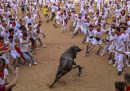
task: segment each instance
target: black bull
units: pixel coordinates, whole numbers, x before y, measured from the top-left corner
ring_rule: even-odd
[[[81,66],[76,64],[74,61],[74,60],[76,57],[77,53],[81,51],[83,49],[81,49],[77,46],[73,46],[71,47],[63,53],[60,59],[60,63],[58,67],[57,74],[56,72],[56,77],[54,81],[50,86],[51,89],[59,79],[63,76],[69,72],[73,69],[78,68],[79,72],[78,73],[79,78],[82,70],[82,67]]]

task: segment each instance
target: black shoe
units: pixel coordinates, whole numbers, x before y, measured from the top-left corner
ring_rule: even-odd
[[[118,74],[118,76],[120,76],[122,72],[123,71],[119,71]]]

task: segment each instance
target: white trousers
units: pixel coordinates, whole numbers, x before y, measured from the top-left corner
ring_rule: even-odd
[[[20,57],[19,53],[16,51],[14,51],[10,53],[11,57],[14,59],[16,59]]]
[[[124,62],[123,61],[124,55],[116,52],[115,56],[115,60],[117,61],[115,61],[117,65],[117,69],[118,71],[122,71],[122,70],[124,66]]]

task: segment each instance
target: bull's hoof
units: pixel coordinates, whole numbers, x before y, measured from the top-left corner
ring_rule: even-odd
[[[53,87],[53,85],[51,85],[47,84],[48,88],[52,89]]]
[[[80,70],[78,76],[80,77],[82,73],[82,71],[84,68],[85,67],[80,67]]]
[[[52,85],[48,87],[51,89],[54,87]]]

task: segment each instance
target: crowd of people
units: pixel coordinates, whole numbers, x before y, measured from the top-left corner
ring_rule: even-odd
[[[12,87],[16,84],[16,82],[18,75],[18,69],[21,65],[25,64],[30,66],[37,65],[37,61],[34,55],[39,47],[44,48],[47,46],[43,42],[45,35],[41,28],[43,22],[41,19],[40,11],[44,15],[45,23],[55,22],[53,23],[54,29],[61,26],[61,32],[65,32],[68,29],[70,29],[72,38],[76,37],[78,34],[82,34],[83,38],[82,44],[83,42],[86,46],[85,51],[85,56],[88,56],[93,49],[98,45],[98,49],[96,54],[100,56],[108,55],[108,63],[113,65],[113,66],[117,67],[118,75],[122,75],[121,74],[125,66],[130,67],[130,62],[129,60],[130,52],[130,0],[107,0],[107,3],[103,0],[97,0],[97,2],[94,0],[78,0],[75,3],[74,0],[1,0],[0,3],[0,91],[10,91]],[[13,81],[7,84],[8,69],[12,69],[11,70],[15,76]],[[117,89],[124,86],[124,83],[120,82],[116,82],[115,86]],[[76,7],[77,3],[81,9],[77,13]],[[125,74],[125,79],[128,80],[130,79],[129,74]],[[36,43],[39,42],[40,46]],[[124,91],[123,89],[118,91]],[[50,14],[51,11],[51,16]],[[130,90],[125,90],[128,91]]]

